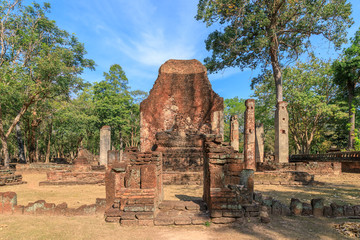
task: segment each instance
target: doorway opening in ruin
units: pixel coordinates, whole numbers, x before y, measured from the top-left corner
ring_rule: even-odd
[[[157,151],[161,151],[163,155],[162,175],[164,195],[164,200],[177,201],[201,201],[203,198],[203,166],[204,162],[203,139],[201,135],[197,134],[187,134],[182,136],[176,132],[161,132],[156,134],[157,144]]]

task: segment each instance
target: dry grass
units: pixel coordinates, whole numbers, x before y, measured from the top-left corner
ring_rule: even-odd
[[[291,198],[297,198],[303,201],[307,201],[308,203],[311,199],[318,198],[324,198],[327,205],[332,202],[353,204],[354,205],[360,205],[360,174],[343,173],[342,175],[338,176],[315,176],[315,181],[320,182],[320,185],[298,186],[270,185],[256,185],[255,190],[260,192],[267,196],[271,196],[277,199],[286,204],[290,203]]]
[[[61,216],[30,216],[18,215],[8,216],[0,215],[0,239],[82,239],[154,239],[158,240],[167,239],[195,239],[199,240],[204,239],[321,239],[347,239],[332,228],[334,224],[349,220],[301,217],[286,217],[272,218],[272,222],[267,225],[249,222],[239,225],[232,226],[212,225],[210,227],[200,226],[141,227],[122,227],[118,224],[106,223],[102,215],[69,217]],[[23,173],[23,178],[29,183],[22,185],[1,187],[0,191],[15,191],[18,195],[18,203],[23,205],[41,199],[55,203],[67,202],[70,207],[77,207],[81,205],[94,203],[96,197],[105,197],[105,187],[88,185],[78,186],[38,186],[38,182],[46,180],[46,174]],[[271,195],[284,202],[289,201],[291,197],[298,197],[303,200],[307,200],[317,197],[322,197],[330,199],[346,199],[348,203],[360,204],[359,200],[360,174],[345,174],[338,177],[317,177],[316,180],[325,183],[325,186],[298,187],[272,186],[256,186],[256,190],[261,191],[265,195]],[[170,200],[199,199],[202,195],[202,186],[164,186],[165,199]]]
[[[34,202],[38,200],[45,200],[46,202],[58,204],[64,202],[68,203],[68,207],[75,208],[85,204],[94,204],[97,197],[98,198],[105,198],[105,186],[96,185],[92,185],[56,186],[39,186],[39,182],[46,181],[46,173],[22,173],[23,179],[27,184],[18,185],[10,186],[4,186],[0,187],[0,192],[12,191],[17,193],[17,199],[19,205],[26,205],[30,202]]]

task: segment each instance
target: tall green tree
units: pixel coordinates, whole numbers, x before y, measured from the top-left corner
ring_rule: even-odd
[[[94,62],[84,57],[86,53],[84,46],[75,37],[60,29],[56,26],[55,22],[49,19],[46,15],[49,11],[50,7],[48,3],[41,4],[34,3],[30,6],[23,6],[21,0],[10,0],[8,1],[1,1],[0,12],[0,111],[0,135],[5,167],[9,162],[9,154],[7,141],[14,128],[30,106],[45,99],[51,98],[61,95],[69,96],[70,93],[82,86],[82,80],[79,76],[85,68],[93,69]]]
[[[358,104],[358,102],[356,98],[359,94],[360,72],[360,29],[355,34],[355,35],[351,40],[351,46],[344,50],[343,54],[340,60],[338,60],[333,63],[334,77],[336,83],[338,84],[345,94],[343,95],[347,97],[348,106],[349,120],[348,149],[354,149],[355,133],[355,127],[356,111]]]
[[[332,42],[338,47],[345,41],[346,29],[353,23],[350,17],[351,11],[351,4],[344,0],[260,0],[200,0],[198,6],[197,20],[202,20],[209,26],[218,23],[222,25],[221,30],[216,30],[209,35],[206,41],[206,49],[213,52],[211,56],[205,59],[206,66],[210,72],[216,72],[228,67],[250,68],[254,69],[261,65],[264,69],[271,63],[273,78],[275,82],[277,102],[283,101],[282,80],[282,72],[281,67],[284,62],[295,59],[309,48],[311,44],[311,36],[319,35]]]
[[[110,67],[109,73],[104,73],[105,80],[95,83],[93,87],[93,98],[95,109],[95,113],[99,120],[99,128],[105,125],[109,125],[112,129],[112,133],[115,145],[121,150],[124,146],[125,139],[134,143],[135,132],[134,125],[139,114],[134,102],[134,96],[142,96],[140,91],[131,92],[128,84],[128,80],[120,65],[115,64]]]
[[[311,153],[311,148],[318,139],[329,131],[329,128],[334,121],[345,117],[345,113],[338,102],[336,102],[337,94],[337,86],[332,80],[331,63],[312,56],[307,63],[297,62],[295,66],[285,68],[283,76],[284,84],[284,99],[289,103],[288,107],[289,117],[289,128],[290,136],[296,152],[301,153]],[[253,80],[253,86],[255,86],[255,96],[259,99],[258,103],[262,103],[269,108],[274,104],[276,100],[274,95],[275,89],[270,83],[272,80],[271,73],[269,72],[261,78],[257,78]],[[265,119],[268,115],[267,111],[261,113]]]

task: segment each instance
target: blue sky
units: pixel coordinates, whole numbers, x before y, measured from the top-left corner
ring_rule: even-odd
[[[150,91],[158,75],[158,69],[167,59],[197,59],[202,62],[205,57],[209,55],[205,48],[204,40],[213,29],[209,28],[203,23],[195,20],[198,0],[70,0],[49,0],[52,6],[50,18],[56,21],[59,27],[77,36],[80,41],[84,43],[88,53],[87,57],[93,59],[97,64],[96,71],[86,71],[82,76],[85,81],[94,82],[103,80],[103,72],[107,72],[112,64],[120,64],[127,75],[132,90]],[[258,71],[246,70],[242,72],[237,69],[226,69],[220,73],[208,75],[215,92],[225,98],[231,98],[237,96],[241,98],[249,98],[252,93],[250,89],[251,78],[257,76]],[[360,26],[360,0],[349,0],[353,5],[353,16],[355,23],[348,33],[351,38]],[[318,55],[335,58],[338,53],[334,52],[330,44],[319,41],[314,48]]]

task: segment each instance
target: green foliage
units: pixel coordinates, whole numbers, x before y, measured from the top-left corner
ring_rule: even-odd
[[[245,99],[237,98],[239,97],[235,97],[233,98],[224,100],[224,140],[226,141],[230,141],[230,120],[231,116],[236,115],[238,116],[239,126],[239,141],[242,142],[243,138],[243,129],[244,117],[244,113],[246,109],[245,104]],[[239,143],[239,151],[242,152],[243,144]]]
[[[351,39],[351,43],[350,47],[344,50],[342,58],[338,60],[333,63],[334,77],[335,82],[341,87],[346,88],[348,84],[355,84],[360,82],[360,28],[355,34],[354,38]],[[358,88],[353,90],[358,91]]]
[[[346,116],[342,107],[343,105],[336,101],[337,87],[333,82],[330,61],[326,62],[312,56],[307,63],[298,62],[294,67],[285,68],[283,77],[285,94],[284,99],[288,102],[289,122],[290,142],[294,152],[305,153],[323,151],[328,150],[319,146],[325,141],[324,137],[331,140],[330,136],[334,133],[335,124]],[[265,120],[264,124],[266,129],[271,129],[271,120],[267,120],[274,109],[269,106],[274,106],[275,100],[274,94],[275,88],[270,84],[271,76],[270,72],[253,80],[253,86],[255,86],[255,95],[258,99],[257,104],[258,119]],[[316,149],[310,148],[315,145],[318,144]]]
[[[139,141],[138,135],[139,129],[139,103],[143,98],[147,96],[144,92],[138,90],[131,92],[128,84],[128,80],[120,65],[115,64],[110,67],[109,73],[104,73],[105,80],[99,82],[94,84],[93,89],[94,112],[98,119],[97,127],[100,128],[105,125],[111,126],[114,145],[119,150],[122,146],[123,142],[128,146],[136,146]]]
[[[0,12],[1,19],[0,30],[1,47],[0,56],[0,134],[3,151],[5,154],[5,163],[7,163],[7,140],[16,124],[31,106],[42,101],[60,96],[69,97],[71,93],[80,89],[83,85],[82,79],[79,76],[85,68],[93,69],[94,65],[94,61],[83,57],[86,53],[84,46],[76,38],[65,31],[58,28],[55,23],[46,16],[49,11],[50,6],[47,2],[42,5],[34,3],[30,6],[23,6],[21,0],[11,0],[9,1],[1,1]]]
[[[200,0],[198,6],[197,20],[203,20],[209,27],[215,23],[220,23],[224,27],[211,33],[206,41],[206,49],[213,52],[211,56],[205,59],[206,66],[210,72],[215,72],[227,67],[240,67],[240,69],[249,68],[254,69],[259,66],[265,67],[267,64],[277,62],[285,58],[290,59],[296,58],[302,53],[308,49],[310,45],[310,36],[315,35],[320,35],[326,39],[334,43],[335,47],[340,47],[345,40],[346,29],[353,23],[350,17],[351,11],[351,4],[343,0],[334,1],[328,0],[299,1],[295,0],[257,0],[253,1],[235,0]]]
[[[349,133],[348,148],[352,150],[355,146],[357,139],[355,139],[357,135],[355,131],[356,117],[356,111],[359,105],[359,100],[358,98],[360,89],[358,85],[360,81],[360,30],[358,30],[355,35],[351,40],[351,44],[349,48],[344,49],[342,58],[334,62],[332,67],[334,72],[334,80],[339,87],[343,97],[347,98],[349,115],[349,123],[348,127]]]

